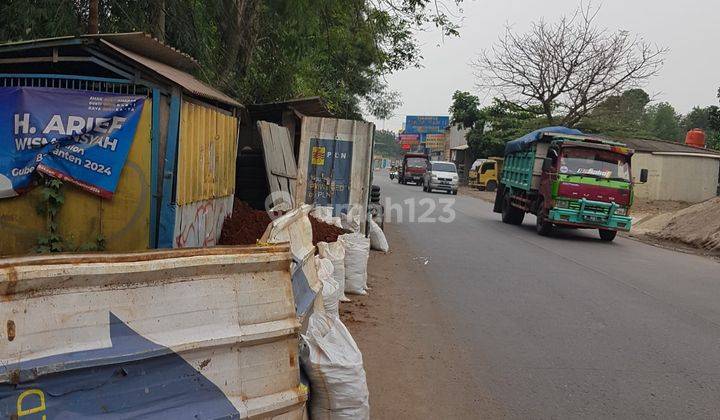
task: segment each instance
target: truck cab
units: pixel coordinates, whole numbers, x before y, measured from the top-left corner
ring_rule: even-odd
[[[556,226],[576,228],[598,229],[601,240],[612,242],[618,231],[629,231],[631,227],[630,209],[633,199],[633,181],[631,173],[631,158],[634,152],[623,144],[596,137],[573,133],[552,133],[542,132],[533,136],[538,140],[515,143],[511,141],[506,149],[505,166],[501,175],[501,182],[496,196],[495,211],[503,214],[503,222],[520,225],[526,212],[536,214],[536,229],[540,235],[550,235]],[[641,170],[640,183],[647,180],[647,170]]]
[[[427,154],[415,153],[408,153],[403,157],[403,161],[398,174],[398,182],[401,184],[413,183],[417,185],[421,185],[429,161],[429,157]]]
[[[499,183],[498,179],[502,166],[503,158],[499,157],[490,157],[486,159],[477,159],[472,165],[468,175],[468,185],[475,188],[492,192],[496,190]]]

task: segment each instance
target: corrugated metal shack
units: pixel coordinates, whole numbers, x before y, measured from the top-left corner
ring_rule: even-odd
[[[302,204],[334,205],[337,213],[351,213],[364,221],[367,209],[372,171],[372,156],[374,129],[373,123],[335,118],[319,97],[298,99],[275,103],[252,105],[248,107],[249,123],[242,126],[239,143],[237,177],[237,196],[257,208],[264,208],[269,194],[282,193],[294,208]],[[246,182],[246,176],[265,172],[267,181]],[[271,204],[276,205],[279,200],[273,198]],[[365,225],[361,222],[361,230],[365,232]]]
[[[235,189],[235,171],[240,103],[190,75],[200,67],[194,59],[142,33],[126,33],[66,37],[19,42],[0,45],[0,87],[42,87],[60,89],[134,94],[147,96],[135,138],[113,199],[105,200],[71,187],[66,188],[66,201],[59,215],[61,234],[79,243],[91,241],[100,235],[105,238],[107,251],[121,251],[215,245],[224,217],[230,213]],[[19,197],[0,200],[0,229],[7,234],[0,244],[0,255],[25,253],[34,246],[44,221],[35,211],[39,193],[36,189]]]

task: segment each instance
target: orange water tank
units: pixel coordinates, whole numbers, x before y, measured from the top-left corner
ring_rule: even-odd
[[[706,137],[705,132],[701,129],[696,128],[691,130],[687,132],[685,143],[690,146],[702,148],[705,148]]]

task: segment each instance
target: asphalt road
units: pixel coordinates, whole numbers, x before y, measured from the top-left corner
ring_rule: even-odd
[[[720,418],[720,264],[707,258],[670,251],[619,237],[612,244],[599,241],[596,231],[565,230],[552,238],[539,237],[534,230],[534,217],[527,215],[523,226],[504,225],[489,203],[471,197],[424,193],[420,187],[391,184],[385,173],[376,173],[375,183],[381,186],[383,197],[403,207],[402,221],[396,210],[386,230],[395,253],[383,257],[390,259],[383,266],[371,265],[370,272],[395,281],[415,303],[405,315],[436,319],[415,333],[411,347],[431,346],[453,377],[444,378],[428,359],[412,366],[413,372],[402,372],[405,382],[431,374],[425,381],[447,392],[423,392],[431,419],[471,414],[480,418]],[[386,408],[400,403],[406,390],[390,386],[396,379],[378,372],[393,355],[392,345],[365,355],[372,401]],[[453,222],[417,222],[424,210],[441,199],[453,199]],[[383,325],[399,333],[410,321],[388,316]],[[434,212],[424,215],[431,219],[448,215],[439,204]],[[389,412],[377,409],[374,417],[389,417]],[[392,266],[402,268],[392,273],[377,273]],[[400,343],[396,348],[404,353],[409,345]],[[422,295],[413,296],[414,290],[423,290]],[[363,333],[357,341],[363,349]],[[441,399],[454,399],[450,406]]]

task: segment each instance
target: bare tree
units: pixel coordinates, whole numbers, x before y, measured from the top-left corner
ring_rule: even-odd
[[[528,33],[518,34],[508,26],[505,33],[490,50],[483,51],[473,63],[478,87],[487,89],[521,109],[545,117],[548,123],[573,126],[608,97],[628,89],[641,86],[646,80],[659,72],[667,49],[648,43],[626,31],[610,31],[594,24],[599,10],[588,5],[580,7],[571,17],[564,16],[556,23],[548,23],[543,20],[533,23]]]

